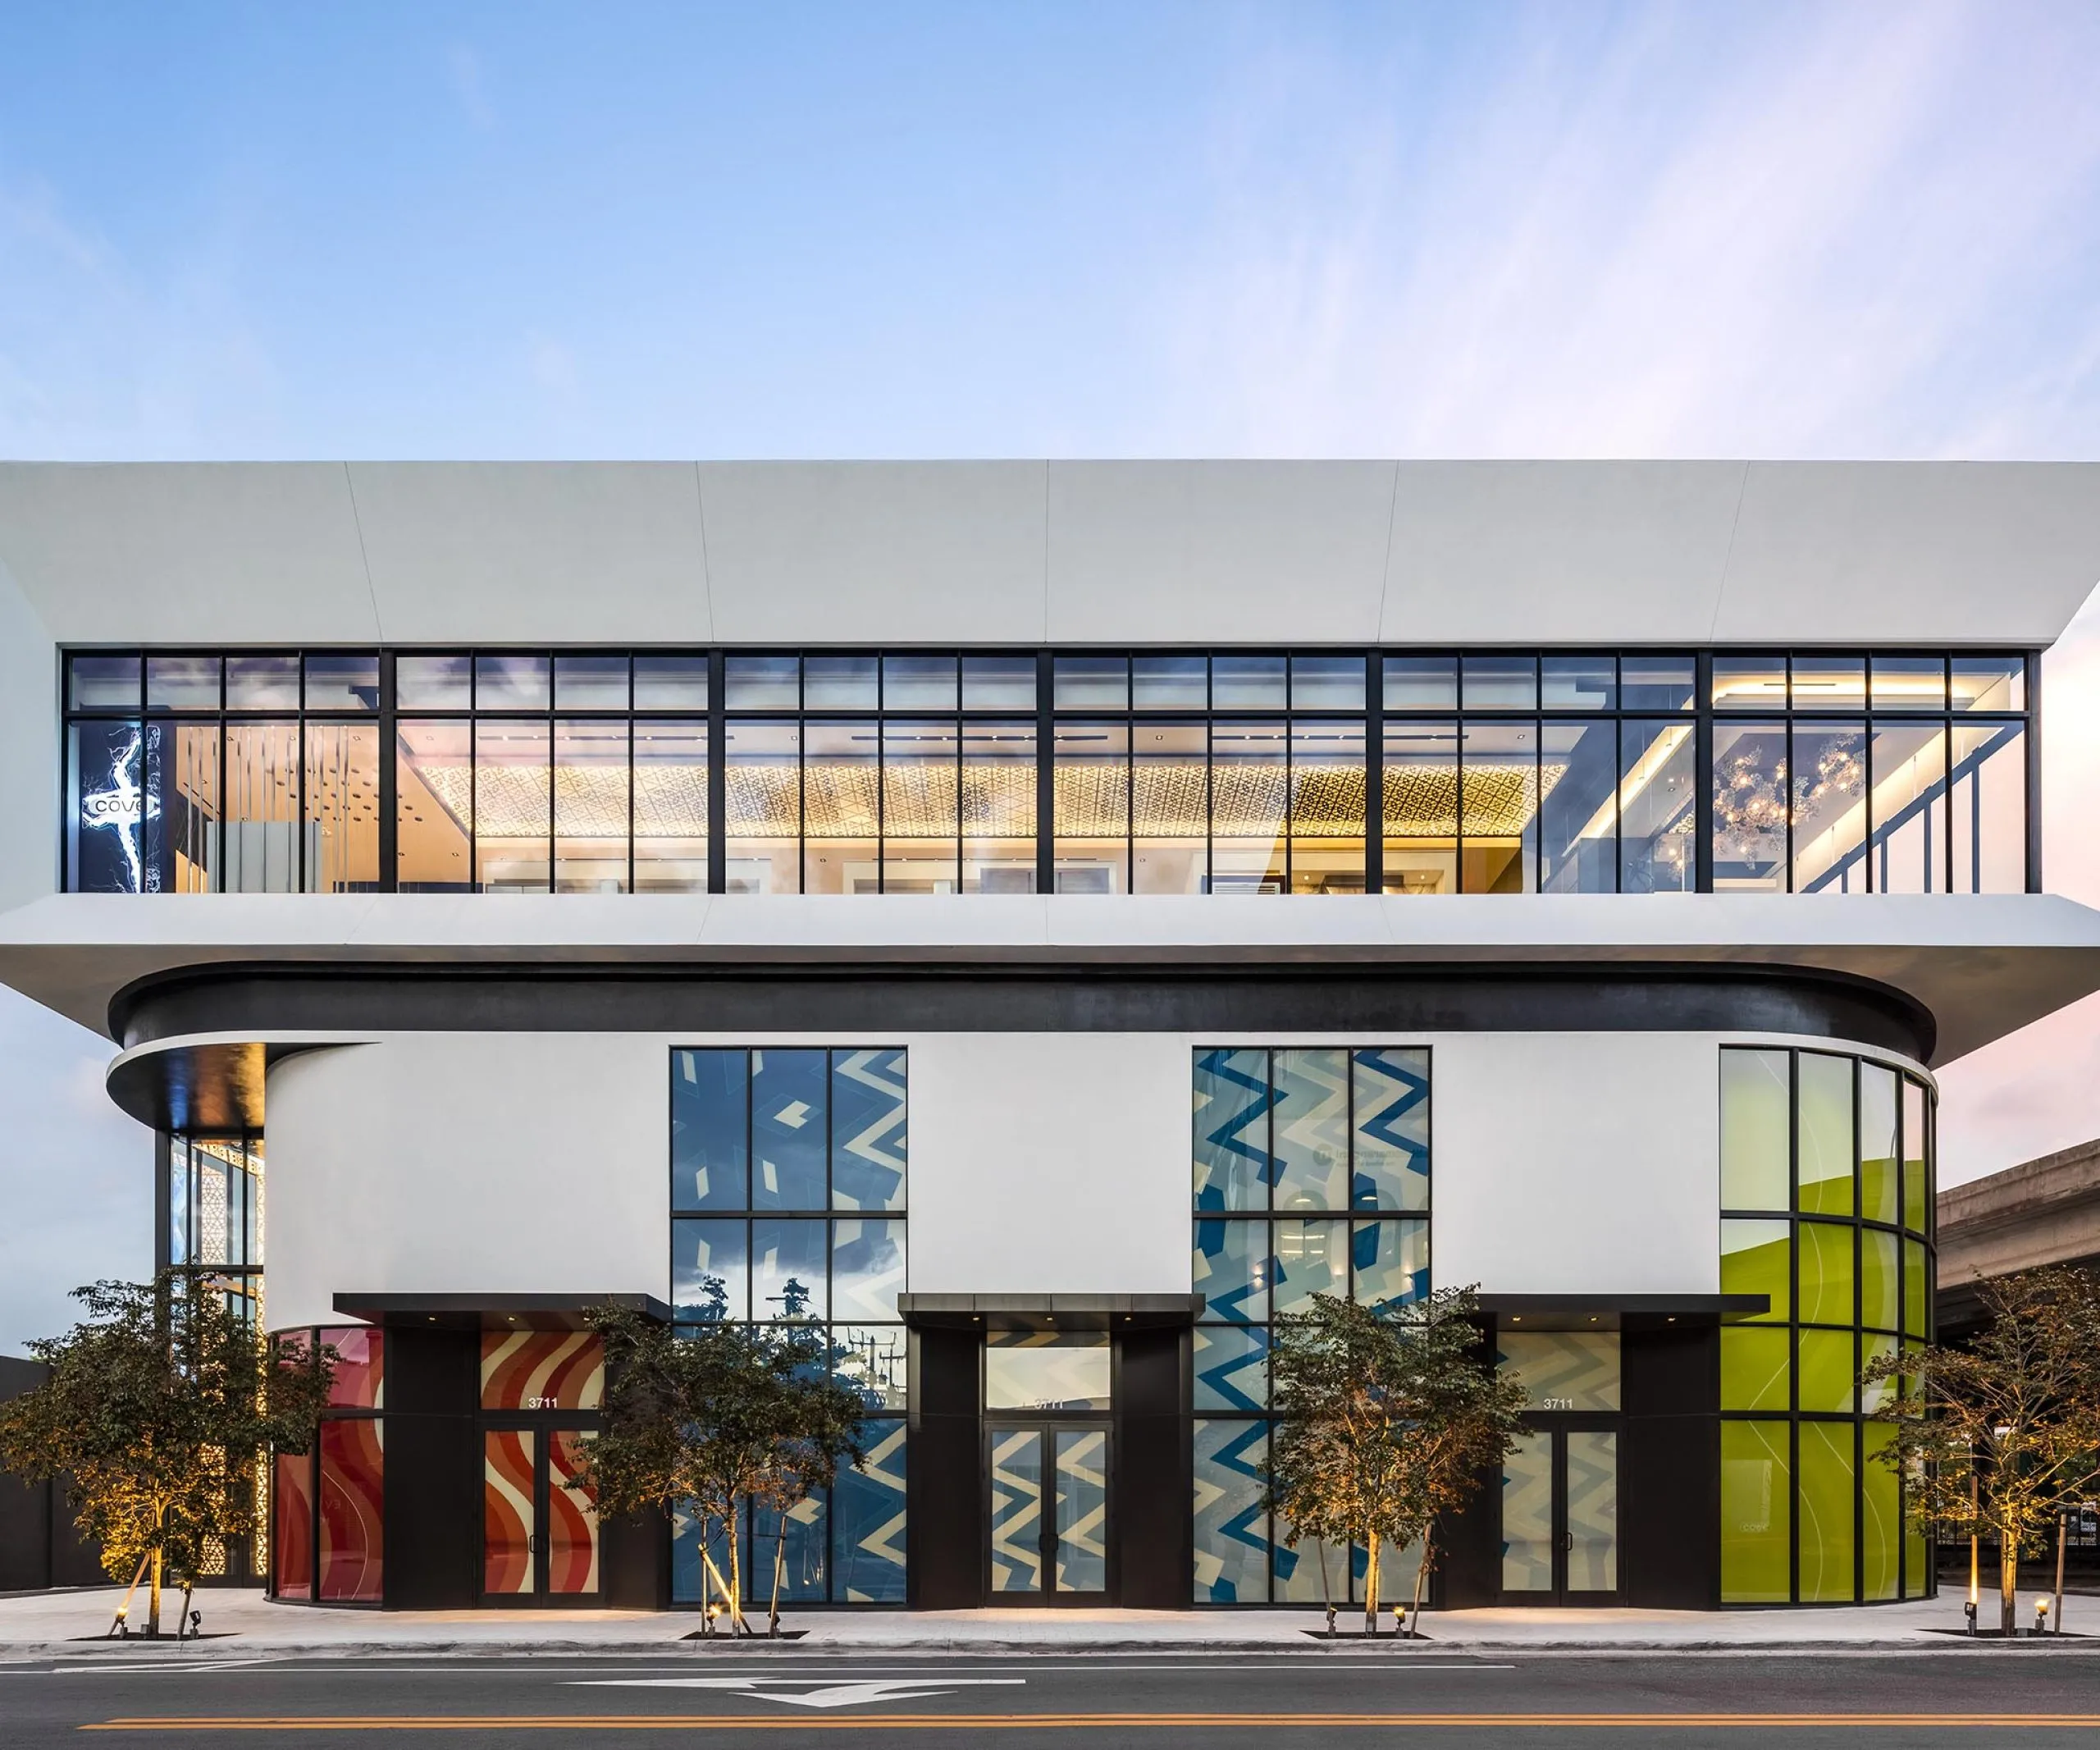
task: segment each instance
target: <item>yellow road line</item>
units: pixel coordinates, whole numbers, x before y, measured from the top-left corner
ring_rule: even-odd
[[[546,1715],[527,1716],[182,1716],[121,1718],[82,1725],[86,1731],[356,1731],[535,1729],[812,1730],[827,1729],[1022,1730],[1112,1727],[1307,1728],[1687,1728],[1691,1727],[2100,1728],[2100,1713],[1043,1713],[986,1714]]]

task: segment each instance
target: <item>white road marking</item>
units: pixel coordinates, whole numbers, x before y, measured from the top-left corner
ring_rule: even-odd
[[[826,1709],[942,1695],[960,1687],[1022,1686],[1025,1678],[936,1678],[932,1680],[883,1679],[823,1684],[796,1693],[778,1693],[762,1686],[794,1679],[756,1677],[717,1677],[600,1679],[569,1684],[580,1687],[637,1687],[730,1690],[788,1704]]]

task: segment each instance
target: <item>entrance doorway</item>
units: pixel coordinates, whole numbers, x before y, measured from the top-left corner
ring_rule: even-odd
[[[601,1589],[600,1535],[595,1487],[577,1481],[593,1433],[584,1428],[542,1424],[483,1429],[483,1482],[482,1594],[485,1602],[526,1604],[596,1598]]]
[[[1502,1597],[1508,1604],[1609,1605],[1619,1597],[1618,1492],[1618,1432],[1612,1424],[1568,1425],[1550,1428],[1534,1427],[1522,1436],[1504,1460],[1502,1480]]]
[[[1045,1423],[1036,1427],[994,1426],[987,1429],[988,1592],[994,1603],[1099,1604],[1107,1602],[1110,1430],[1102,1425]]]

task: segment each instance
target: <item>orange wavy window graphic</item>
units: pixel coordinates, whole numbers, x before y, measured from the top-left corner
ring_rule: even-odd
[[[382,1597],[384,1541],[381,1425],[377,1419],[359,1418],[323,1422],[320,1432],[321,1481],[321,1539],[319,1556],[319,1597],[324,1600],[378,1602]]]
[[[589,1332],[532,1331],[512,1332],[487,1332],[482,1336],[481,1405],[484,1410],[596,1410],[602,1405],[605,1360],[600,1340]]]
[[[492,1596],[529,1594],[535,1590],[532,1558],[535,1528],[535,1480],[537,1434],[531,1430],[484,1431],[483,1553],[483,1593]]]
[[[382,1409],[384,1405],[384,1332],[369,1327],[322,1327],[319,1334],[321,1341],[336,1350],[336,1359],[331,1377],[327,1402],[331,1408]]]
[[[279,1454],[275,1457],[272,1504],[275,1537],[276,1597],[285,1599],[305,1599],[312,1597],[313,1574],[311,1469],[313,1460],[312,1453]]]
[[[598,1524],[596,1484],[579,1478],[587,1462],[592,1435],[581,1431],[557,1429],[549,1435],[550,1455],[548,1588],[552,1594],[593,1594],[600,1589]]]

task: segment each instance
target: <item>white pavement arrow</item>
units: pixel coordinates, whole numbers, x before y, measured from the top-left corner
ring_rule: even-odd
[[[929,1679],[883,1679],[818,1684],[798,1693],[779,1693],[769,1686],[795,1679],[718,1676],[710,1677],[584,1680],[571,1684],[578,1687],[635,1687],[719,1689],[742,1692],[765,1699],[809,1707],[831,1708],[938,1696],[961,1687],[1019,1686],[1026,1683],[1023,1679],[942,1678]]]

